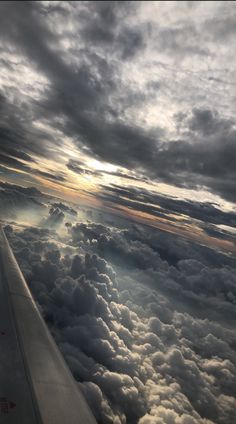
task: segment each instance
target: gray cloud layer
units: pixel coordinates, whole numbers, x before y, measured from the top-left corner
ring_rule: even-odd
[[[224,212],[217,208],[214,204],[203,202],[186,201],[178,199],[161,196],[152,191],[131,187],[123,187],[115,185],[103,186],[103,191],[96,196],[105,201],[109,201],[113,203],[124,205],[139,211],[145,212],[168,219],[175,219],[172,217],[168,217],[169,213],[173,212],[177,214],[186,214],[189,218],[193,218],[205,222],[215,224],[224,224],[232,227],[236,227],[236,214],[233,212]]]
[[[46,119],[52,127],[59,128],[64,135],[70,136],[77,147],[101,160],[110,162],[145,174],[150,178],[160,180],[170,184],[189,188],[206,187],[211,191],[231,201],[235,201],[235,122],[215,110],[216,104],[202,105],[207,102],[198,102],[200,106],[190,105],[189,113],[177,113],[175,123],[181,132],[170,135],[168,129],[159,124],[152,128],[145,128],[136,120],[129,119],[124,107],[130,97],[131,102],[133,88],[127,86],[121,77],[122,67],[144,54],[147,50],[147,41],[151,45],[156,36],[163,54],[187,57],[192,55],[213,57],[213,52],[196,45],[196,40],[201,41],[199,29],[190,24],[179,29],[165,28],[149,23],[136,25],[132,19],[133,15],[137,16],[138,23],[140,5],[133,2],[108,2],[62,3],[54,6],[52,2],[47,6],[39,2],[30,3],[1,2],[1,34],[4,46],[29,61],[31,67],[47,79],[41,98],[31,103],[31,112],[14,105],[10,99],[6,99],[6,94],[10,90],[5,88],[5,99],[2,103],[4,114],[1,132],[4,145],[7,136],[10,143],[11,152],[15,151],[15,166],[24,167],[27,171],[27,165],[16,163],[20,150],[25,154],[53,152],[50,147],[55,141],[50,134],[48,141],[42,144],[39,140],[44,136],[43,132],[31,127],[32,114],[35,120]],[[217,15],[218,11],[216,6],[215,15],[208,27],[209,35],[203,25],[202,36],[212,43],[231,34],[225,26],[226,22]],[[63,33],[63,24],[66,29],[66,20],[70,20],[73,30]],[[147,91],[136,90],[135,96],[151,96]],[[70,45],[66,51],[62,45],[66,40]],[[183,41],[189,37],[192,41],[189,46]],[[4,156],[3,161],[14,161]]]

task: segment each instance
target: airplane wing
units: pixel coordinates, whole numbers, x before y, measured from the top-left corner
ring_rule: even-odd
[[[33,299],[3,231],[0,227],[0,423],[9,424],[96,424],[96,420],[78,387],[50,333]]]

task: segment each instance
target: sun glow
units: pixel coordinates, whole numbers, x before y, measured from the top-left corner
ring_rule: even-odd
[[[113,172],[117,171],[117,167],[116,166],[109,163],[101,162],[97,160],[94,159],[87,162],[88,167],[98,171],[102,171]]]

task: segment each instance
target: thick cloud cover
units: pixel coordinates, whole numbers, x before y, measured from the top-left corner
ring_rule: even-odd
[[[31,174],[35,172],[31,167],[35,155],[55,158],[65,138],[71,139],[79,158],[82,153],[135,172],[138,178],[141,173],[152,180],[162,181],[173,186],[192,188],[205,187],[210,191],[230,201],[235,201],[235,130],[233,89],[235,85],[234,70],[225,68],[224,62],[229,63],[235,44],[231,31],[235,7],[232,2],[208,5],[202,14],[203,2],[161,5],[149,2],[99,2],[10,2],[1,2],[0,24],[3,58],[3,87],[0,100],[1,104],[0,138],[3,149],[0,160],[3,164]],[[65,182],[65,174],[38,170],[39,175],[54,181]],[[27,68],[30,72],[29,85],[37,97],[26,96],[25,91],[29,92],[29,87],[24,86],[24,76]],[[13,76],[14,83],[10,84],[8,78],[9,69],[16,71],[16,62],[21,72]]]
[[[236,275],[232,260],[226,256],[188,242],[180,238],[139,226],[129,226],[124,230],[93,223],[80,223],[67,227],[68,234],[59,236],[54,230],[30,227],[20,231],[14,231],[8,226],[6,232],[31,289],[54,336],[74,375],[92,408],[99,423],[162,424],[231,424],[235,418],[236,398],[236,336],[234,326],[236,315]]]

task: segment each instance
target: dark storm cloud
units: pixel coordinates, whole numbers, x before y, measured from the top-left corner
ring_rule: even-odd
[[[39,68],[42,67],[44,71],[52,72],[55,71],[55,77],[61,72],[66,70],[67,68],[63,66],[63,63],[60,59],[47,44],[56,40],[53,34],[44,23],[42,17],[40,9],[40,4],[37,2],[26,2],[18,3],[14,1],[10,3],[3,1],[1,4],[1,33],[3,38],[5,38],[18,46],[22,52],[28,55],[36,63]],[[56,72],[57,65],[59,70]]]
[[[235,171],[236,149],[235,137],[236,133],[234,123],[221,118],[209,110],[194,110],[191,117],[187,123],[189,127],[188,141],[178,140],[170,142],[158,142],[158,140],[137,128],[128,126],[118,122],[105,126],[103,121],[96,125],[95,120],[91,126],[87,125],[87,131],[84,136],[92,150],[101,158],[128,168],[140,169],[146,172],[153,178],[160,179],[165,182],[183,187],[195,188],[199,186],[206,186],[228,200],[233,200],[235,195]],[[95,144],[95,140],[100,142]]]
[[[92,122],[87,118],[83,120],[83,126],[78,125],[77,116],[73,117],[74,111],[72,110],[66,130],[71,135],[78,130],[91,151],[95,153],[98,158],[131,169],[137,169],[153,178],[175,185],[188,188],[207,187],[225,199],[233,201],[235,197],[235,165],[236,155],[235,130],[233,125],[222,120],[212,121],[211,111],[205,111],[204,121],[202,115],[193,111],[193,118],[190,122],[190,128],[193,132],[189,134],[190,140],[195,138],[194,142],[177,140],[170,143],[157,141],[161,133],[156,138],[152,135],[146,133],[139,128],[129,126],[121,122],[107,123],[94,117]],[[209,136],[205,131],[210,131]]]
[[[58,108],[64,109],[76,107],[80,106],[84,112],[93,103],[97,104],[96,97],[100,92],[102,88],[92,71],[84,63],[78,70],[68,66],[63,58],[53,49],[52,44],[58,42],[57,36],[49,28],[43,18],[42,10],[39,3],[31,2],[22,2],[20,5],[16,2],[12,2],[11,7],[6,2],[2,2],[1,6],[2,10],[2,19],[1,30],[2,36],[16,45],[37,67],[41,71],[49,78],[59,100],[61,95],[61,103]],[[68,101],[71,95],[71,102]]]
[[[20,5],[16,2],[12,2],[10,7],[6,2],[1,2],[1,33],[4,39],[8,40],[20,50],[24,54],[50,79],[52,87],[52,91],[48,92],[48,97],[45,104],[38,104],[37,113],[48,114],[50,111],[53,116],[58,113],[64,114],[67,120],[71,116],[72,128],[75,124],[75,121],[79,119],[79,126],[83,128],[79,133],[85,132],[91,124],[89,119],[83,114],[90,109],[95,110],[101,106],[102,100],[106,86],[105,82],[100,83],[89,67],[84,64],[77,70],[70,68],[60,56],[53,49],[50,44],[58,41],[56,37],[49,29],[42,18],[39,3],[23,2]],[[4,107],[8,106],[9,115],[7,131],[11,131],[10,135],[14,143],[18,132],[23,133],[20,140],[18,137],[18,144],[28,144],[23,136],[28,133],[22,129],[18,119],[12,119],[16,112],[12,104],[8,104],[5,100]],[[68,129],[68,132],[75,134],[76,128]],[[41,107],[44,106],[45,110]]]
[[[1,112],[0,123],[0,163],[4,166],[12,167],[17,170],[23,171],[28,174],[35,175],[40,175],[50,180],[53,180],[61,182],[65,180],[64,176],[58,174],[50,173],[31,168],[31,164],[35,164],[36,160],[31,156],[32,154],[48,156],[48,145],[46,140],[52,141],[50,135],[43,132],[32,127],[32,123],[29,116],[24,116],[25,109],[24,105],[13,105],[7,97],[2,93],[0,93],[0,108]]]
[[[14,103],[7,95],[8,94],[1,91],[0,96],[0,109],[1,113],[0,118],[0,146],[1,152],[14,158],[23,160],[29,162],[35,162],[34,158],[32,158],[31,154],[48,157],[49,155],[49,148],[50,143],[56,144],[56,142],[51,135],[38,128],[36,129],[32,124],[34,112],[36,114],[37,107],[32,103],[30,107],[19,99]],[[53,156],[51,149],[50,151],[50,155]],[[0,5],[1,10],[2,5]]]
[[[122,117],[114,119],[115,105],[111,106],[109,99],[120,84],[118,69],[103,56],[96,54],[92,48],[95,40],[101,52],[107,48],[113,49],[127,59],[140,49],[142,44],[142,35],[135,29],[123,28],[121,17],[134,12],[132,2],[97,2],[86,3],[83,9],[76,12],[81,19],[83,29],[80,34],[81,45],[79,67],[69,66],[63,55],[57,52],[58,36],[49,27],[45,18],[45,11],[39,3],[11,3],[11,7],[5,2],[1,2],[1,33],[3,38],[18,48],[50,81],[50,86],[44,90],[44,100],[37,101],[37,117],[47,117],[53,126],[56,117],[61,116],[63,120],[56,124],[64,133],[72,137],[75,143],[87,153],[93,153],[99,159],[137,170],[159,180],[178,186],[194,188],[204,186],[229,200],[235,200],[235,129],[232,122],[227,122],[211,110],[194,110],[189,122],[189,130],[188,139],[178,140],[169,143],[164,132],[158,128],[150,133],[131,123],[126,122]]]
[[[153,155],[155,151],[155,140],[139,128],[135,128],[120,121],[113,122],[113,123],[105,121],[103,116],[99,116],[99,104],[95,115],[89,116],[88,112],[83,113],[78,109],[62,103],[62,99],[55,96],[53,103],[54,113],[63,113],[68,119],[66,124],[63,129],[70,137],[79,134],[82,138],[83,142],[78,142],[79,147],[83,149],[87,153],[93,153],[97,159],[110,162],[122,166],[133,169],[138,168],[142,168],[146,171],[147,166],[151,165],[153,161]],[[51,109],[51,105],[45,105],[45,107]],[[98,101],[96,97],[95,106]],[[95,113],[94,108],[92,113]]]
[[[128,1],[118,2],[120,1],[112,1],[108,2],[104,1],[99,1],[95,2],[91,2],[87,10],[82,17],[84,20],[84,27],[82,31],[82,35],[85,39],[87,41],[110,51],[118,53],[122,59],[132,58],[143,46],[143,42],[144,42],[142,33],[138,27],[139,26],[131,28],[123,25],[121,23],[124,17],[131,13],[135,13],[136,6],[135,3]]]
[[[1,113],[0,124],[0,132],[1,152],[6,155],[16,159],[14,160],[22,159],[28,162],[32,162],[33,160],[29,154],[31,150],[28,145],[29,128],[27,128],[24,122],[23,123],[19,116],[23,113],[21,112],[19,113],[17,106],[14,106],[1,91],[0,96],[0,109]]]
[[[230,119],[225,119],[220,118],[218,114],[214,111],[207,109],[193,109],[192,113],[192,117],[189,119],[188,124],[190,129],[195,132],[200,133],[205,136],[209,136],[213,134],[221,133],[219,134],[228,134],[232,129],[234,122]]]

